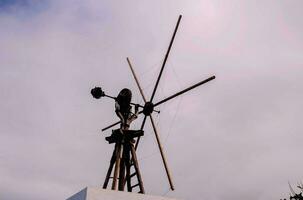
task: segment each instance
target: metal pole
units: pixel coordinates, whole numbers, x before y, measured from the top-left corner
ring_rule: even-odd
[[[119,121],[106,127],[102,129],[102,132],[116,125],[121,123],[121,121]]]
[[[115,100],[118,98],[104,94],[104,97],[107,97]],[[137,105],[142,108],[145,106],[142,106],[142,105],[130,102],[131,105]]]

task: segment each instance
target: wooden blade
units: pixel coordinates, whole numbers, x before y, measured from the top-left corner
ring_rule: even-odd
[[[144,101],[144,103],[146,103],[146,99],[140,84],[138,79],[133,68],[131,63],[128,57],[127,56],[127,61],[130,68],[133,76],[137,85],[141,95]],[[141,125],[141,130],[143,130],[146,120],[146,116],[145,115],[143,121]],[[137,149],[140,139],[140,137],[138,137],[138,138],[135,145],[135,150]]]
[[[155,107],[167,101],[176,97],[197,87],[210,81],[216,78],[214,77],[216,76],[213,76],[200,82],[185,89],[170,96],[160,101],[153,105],[155,106]]]
[[[174,186],[172,180],[169,169],[167,165],[166,159],[164,154],[162,145],[160,141],[159,135],[158,134],[157,129],[154,122],[153,118],[150,114],[150,118],[152,125],[156,138],[157,142],[160,152],[161,156],[165,169],[166,173],[170,186],[171,190],[174,190]]]
[[[154,88],[151,96],[150,102],[152,102],[153,99],[159,83],[160,79],[162,75],[163,70],[167,60],[169,54],[175,37],[178,27],[182,17],[182,15],[179,15],[179,16],[174,32],[172,37],[167,51],[165,57],[159,74]]]
[[[146,103],[146,99],[141,86],[137,77],[130,61],[128,57],[127,56],[127,61],[130,68],[133,76],[137,85],[141,95],[144,101],[144,103]]]
[[[157,129],[156,128],[154,121],[152,116],[150,114],[150,118],[152,125],[156,138],[157,142],[160,152],[161,156],[165,169],[169,181],[170,187],[173,191],[174,189],[174,187],[169,170],[167,164],[166,160],[160,140]],[[144,93],[137,77],[130,61],[128,57],[127,60],[127,61],[131,70],[133,76],[139,89],[141,95],[145,103],[146,103],[146,99]],[[146,118],[146,115],[145,117],[142,124],[141,129],[142,130],[144,126]],[[140,139],[140,136],[137,140],[135,147],[136,150]]]
[[[145,115],[141,125],[141,128],[139,129],[143,130],[146,120],[147,116]],[[138,138],[135,145],[135,149],[136,151],[141,137],[138,137]]]

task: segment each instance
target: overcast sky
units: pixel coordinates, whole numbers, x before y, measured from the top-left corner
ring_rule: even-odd
[[[44,200],[65,199],[87,186],[100,187],[103,183],[113,148],[104,139],[110,132],[101,133],[101,129],[118,119],[114,113],[114,103],[111,99],[94,100],[89,93],[93,86],[101,86],[107,94],[115,96],[124,86],[133,90],[134,102],[143,103],[126,62],[126,57],[130,57],[145,92],[149,98],[179,14],[183,16],[175,41],[155,97],[156,101],[190,85],[214,75],[218,78],[160,107],[161,115],[154,114],[172,175],[176,190],[170,191],[149,121],[145,129],[145,135],[139,147],[138,153],[144,184],[148,194],[161,195],[187,200],[250,200],[279,199],[289,195],[288,180],[293,184],[303,179],[302,169],[303,135],[303,4],[302,0],[230,1],[207,0],[177,1],[155,1],[45,0],[1,0],[0,8],[0,198],[4,200]],[[139,128],[142,118],[134,122],[133,128]]]

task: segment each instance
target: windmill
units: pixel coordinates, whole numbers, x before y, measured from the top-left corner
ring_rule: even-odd
[[[127,62],[137,85],[144,102],[144,105],[136,104],[131,101],[132,92],[126,88],[122,90],[117,97],[107,95],[100,87],[96,87],[91,90],[91,94],[96,98],[106,97],[114,99],[116,103],[116,113],[121,120],[101,130],[104,131],[119,124],[121,128],[113,130],[111,136],[105,138],[110,143],[114,143],[115,147],[111,159],[109,167],[103,186],[105,190],[108,186],[109,180],[112,179],[112,190],[117,190],[124,191],[125,185],[127,185],[127,191],[132,192],[134,187],[139,187],[139,193],[145,193],[141,174],[139,168],[136,152],[140,139],[144,134],[144,127],[148,118],[150,120],[160,153],[165,170],[171,190],[174,190],[174,187],[163,149],[155,123],[152,115],[154,111],[160,113],[156,109],[158,106],[172,99],[193,89],[216,78],[212,76],[195,84],[180,91],[155,103],[154,98],[169,54],[182,17],[180,14],[166,53],[158,76],[150,98],[147,99],[143,91],[129,58],[127,58]],[[140,114],[144,115],[140,130],[129,130],[130,123]],[[137,178],[137,183],[133,185],[131,181],[133,178]],[[136,108],[132,113],[132,106]],[[134,172],[130,173],[133,166]],[[111,176],[113,168],[114,169],[113,176]]]

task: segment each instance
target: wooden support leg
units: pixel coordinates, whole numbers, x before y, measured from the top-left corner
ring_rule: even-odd
[[[116,160],[116,153],[117,145],[115,145],[115,149],[114,150],[110,161],[110,165],[108,170],[107,173],[106,178],[103,185],[103,189],[106,189],[109,181],[112,170]]]
[[[124,187],[125,173],[125,144],[123,144],[122,153],[122,157],[120,163],[119,179],[118,190],[120,191],[124,191]]]
[[[116,146],[117,144],[116,153],[116,159],[115,164],[114,175],[112,185],[112,190],[116,190],[117,186],[117,182],[119,170],[120,165],[121,149],[121,143],[117,143]]]
[[[138,160],[137,162],[136,152],[134,147],[133,144],[130,144],[130,148],[132,156],[132,161],[134,164],[135,169],[137,174],[138,183],[140,188],[140,193],[143,193],[144,195],[145,191],[143,185],[143,183],[140,171],[139,172]]]
[[[130,161],[131,163],[130,158],[130,147],[128,143],[125,147],[125,159],[126,173],[126,177],[124,182],[124,186],[126,182],[127,184],[127,190],[128,192],[132,192],[130,171],[131,164]]]

